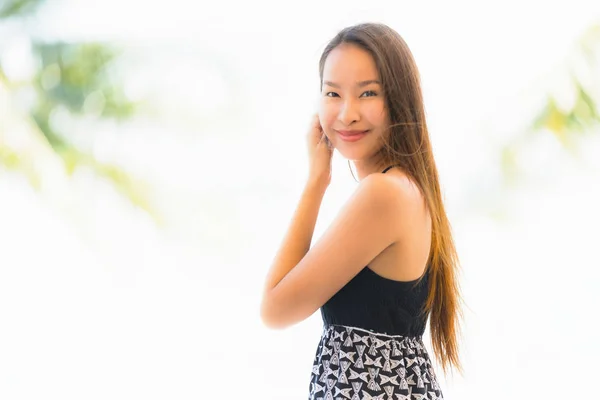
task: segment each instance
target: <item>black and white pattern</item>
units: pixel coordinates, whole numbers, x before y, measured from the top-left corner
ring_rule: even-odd
[[[324,327],[315,358],[311,375],[309,400],[336,400],[340,399],[361,400],[413,400],[434,400],[443,399],[429,356],[420,337],[396,336],[373,332],[360,328],[337,325],[329,325]]]

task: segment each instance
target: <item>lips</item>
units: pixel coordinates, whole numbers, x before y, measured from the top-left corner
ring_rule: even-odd
[[[341,136],[348,137],[357,136],[365,133],[369,131],[367,130],[353,130],[349,131],[337,131]]]
[[[340,137],[343,141],[350,142],[354,142],[359,140],[363,137],[368,133],[368,130],[358,131],[360,130],[355,130],[351,131],[337,131]]]

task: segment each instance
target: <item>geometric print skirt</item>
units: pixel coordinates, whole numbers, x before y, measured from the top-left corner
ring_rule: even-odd
[[[360,328],[330,324],[325,326],[316,352],[311,376],[309,400],[336,400],[340,399],[359,400],[413,400],[433,400],[444,399],[438,383],[429,357],[421,337],[413,337],[376,333]]]

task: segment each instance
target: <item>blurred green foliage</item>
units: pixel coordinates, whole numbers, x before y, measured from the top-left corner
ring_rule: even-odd
[[[560,142],[563,149],[576,156],[580,137],[596,132],[600,129],[600,94],[598,90],[600,86],[600,64],[598,60],[600,56],[600,24],[591,27],[581,36],[572,52],[570,59],[566,60],[568,78],[571,83],[573,101],[570,107],[560,106],[559,100],[552,94],[548,95],[538,113],[532,117],[531,123],[521,132],[501,149],[501,158],[503,174],[505,183],[511,185],[519,181],[521,171],[518,165],[519,154],[530,151],[531,141],[538,134],[553,134]],[[585,68],[589,73],[585,82],[574,72],[575,68],[571,63],[579,63],[579,68]]]
[[[21,17],[34,12],[44,0],[2,0],[0,3],[0,19],[6,19],[16,17]]]
[[[138,104],[129,101],[124,94],[122,84],[114,70],[122,50],[102,43],[66,43],[41,41],[29,36],[32,55],[35,62],[35,72],[30,80],[15,82],[9,80],[0,62],[0,83],[10,92],[18,92],[27,89],[34,94],[34,98],[26,112],[32,123],[24,124],[40,132],[52,150],[63,162],[67,173],[71,174],[80,166],[90,167],[99,176],[109,179],[117,190],[133,203],[148,212],[158,223],[158,216],[148,200],[147,185],[120,167],[98,161],[91,153],[74,145],[70,136],[75,133],[64,131],[68,128],[52,122],[52,113],[58,110],[66,110],[70,118],[74,119],[87,117],[123,121],[135,115]],[[24,19],[35,14],[45,0],[3,0],[0,4],[0,21]],[[25,158],[16,151],[4,145],[0,142],[0,163],[8,168],[25,173],[34,187],[39,187],[40,176]],[[76,132],[78,136],[86,132]]]
[[[591,72],[592,82],[584,82],[571,70],[569,75],[575,94],[575,101],[571,109],[565,110],[559,107],[555,98],[551,96],[547,99],[546,105],[534,119],[531,128],[535,130],[546,129],[555,134],[563,144],[568,145],[574,134],[583,134],[596,127],[600,121],[600,110],[598,102],[600,98],[600,93],[591,93],[595,89],[589,84],[600,82],[599,70],[600,72],[600,64],[597,59],[600,52],[600,24],[592,27],[582,35],[576,48],[573,56],[583,60]]]
[[[598,122],[600,119],[595,102],[587,91],[574,78],[577,89],[576,101],[572,109],[565,111],[560,109],[557,104],[555,99],[549,98],[546,105],[534,121],[533,124],[533,129],[541,129],[546,128],[558,136],[563,141],[567,141],[569,133],[582,133],[587,131],[593,124]]]
[[[29,80],[16,82],[7,78],[0,60],[0,84],[13,94],[28,89],[34,98],[26,112],[24,125],[33,130],[62,162],[69,175],[82,166],[90,168],[97,174],[110,180],[121,193],[134,204],[149,212],[156,220],[157,216],[148,199],[147,185],[117,165],[99,162],[90,151],[74,145],[74,135],[85,135],[85,132],[68,132],[68,125],[53,123],[53,114],[59,111],[66,113],[73,119],[90,117],[99,119],[123,121],[135,116],[140,104],[129,101],[123,91],[123,86],[115,72],[122,50],[102,43],[68,43],[41,41],[30,35],[29,39],[32,55],[35,60],[35,71]],[[573,150],[578,139],[583,135],[594,131],[600,123],[599,106],[600,93],[594,93],[588,82],[581,82],[575,73],[571,73],[575,98],[570,109],[561,108],[557,99],[549,94],[537,114],[532,116],[531,124],[501,149],[501,165],[506,183],[515,182],[520,175],[519,166],[519,155],[530,150],[532,137],[538,134],[555,134],[567,151]],[[0,24],[4,21],[24,21],[31,17],[44,17],[36,14],[46,0],[0,0]],[[41,178],[36,172],[36,167],[17,150],[4,145],[0,139],[0,165],[24,173],[34,187],[39,187]],[[583,35],[575,51],[592,71],[600,71],[600,26],[594,26]],[[595,80],[600,78],[596,73]]]

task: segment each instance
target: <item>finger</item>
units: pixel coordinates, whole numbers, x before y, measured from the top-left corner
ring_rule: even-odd
[[[317,129],[322,130],[321,128],[319,116],[320,115],[316,114],[313,117],[313,122],[312,126]]]
[[[318,115],[316,114],[312,116],[311,121],[311,127],[317,126],[316,125],[318,121]]]
[[[327,143],[328,140],[327,137],[324,132],[321,132],[319,140],[319,144],[324,143],[322,142]]]

